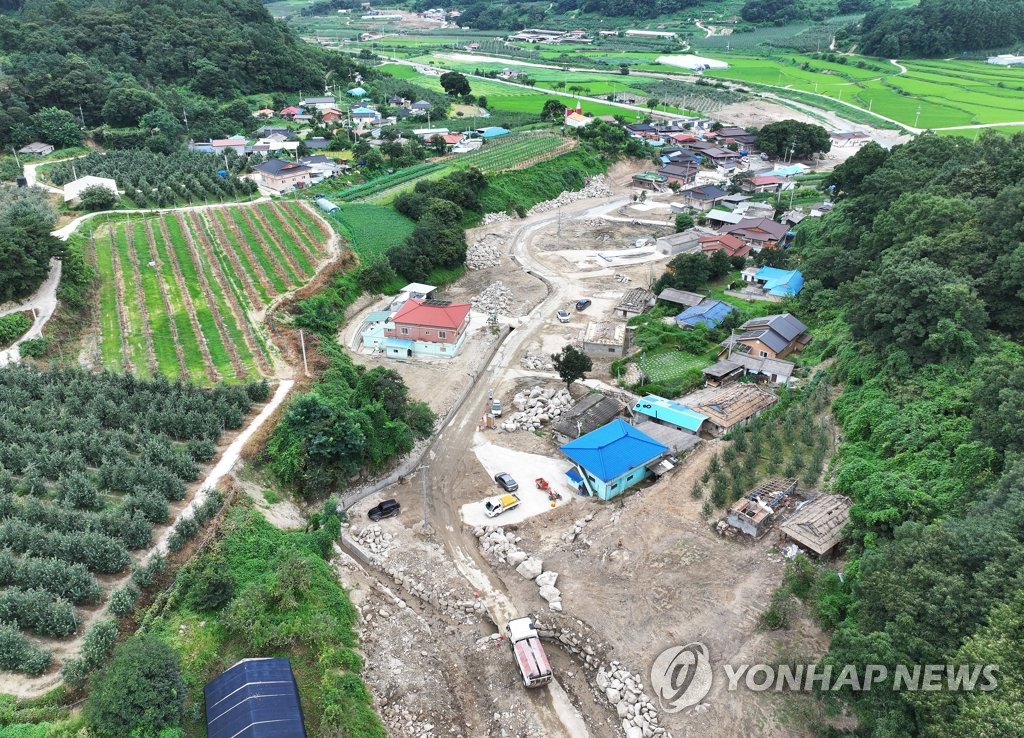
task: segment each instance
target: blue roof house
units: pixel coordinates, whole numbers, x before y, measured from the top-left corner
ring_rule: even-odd
[[[208,738],[306,738],[306,733],[298,691],[288,658],[251,658],[242,660],[209,682],[204,689]]]
[[[669,448],[638,430],[621,419],[616,419],[606,425],[560,447],[560,449],[575,465],[568,475],[592,495],[604,500],[609,500],[641,481],[651,473],[647,466],[660,460]]]
[[[689,308],[676,316],[676,323],[683,328],[691,328],[702,323],[709,328],[716,328],[734,310],[732,306],[722,301],[714,300],[706,300],[697,305]]]
[[[645,415],[654,421],[693,434],[697,436],[708,417],[691,409],[687,406],[656,395],[648,395],[637,401],[633,408],[634,413]]]
[[[757,282],[762,284],[763,290],[768,294],[779,297],[788,297],[797,295],[803,287],[804,281],[801,272],[794,270],[784,270],[767,266],[759,269],[754,277]]]

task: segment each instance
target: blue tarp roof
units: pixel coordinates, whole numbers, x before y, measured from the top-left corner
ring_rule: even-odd
[[[500,127],[489,127],[481,130],[481,136],[486,139],[511,133],[510,130]]]
[[[733,310],[732,306],[720,301],[705,301],[695,306],[688,308],[676,316],[676,321],[691,327],[701,323],[711,328],[717,327]]]
[[[367,91],[361,87],[357,87],[347,91],[347,94],[351,96],[362,97],[366,95]]]
[[[765,282],[764,287],[765,291],[772,295],[783,297],[788,296],[793,296],[799,293],[804,283],[801,272],[794,270],[783,270],[772,267],[762,267],[755,275],[755,279]]]
[[[378,111],[365,107],[360,106],[355,108],[351,111],[352,115],[378,115]]]
[[[668,399],[653,395],[648,395],[637,402],[634,407],[634,411],[696,433],[707,417],[694,411],[688,407]]]
[[[259,658],[240,661],[207,684],[204,690],[208,738],[306,738],[298,692],[288,658]]]
[[[374,322],[385,321],[394,314],[389,310],[382,310],[380,311],[375,311],[368,313],[365,319],[366,322]]]
[[[668,448],[620,419],[616,419],[606,425],[560,447],[563,454],[594,476],[605,482],[609,482],[636,468],[643,466],[666,452]]]

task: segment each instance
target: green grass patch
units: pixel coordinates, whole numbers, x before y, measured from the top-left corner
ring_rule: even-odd
[[[337,211],[328,216],[329,221],[352,245],[353,249],[364,263],[383,256],[389,249],[403,241],[412,231],[414,225],[412,221],[389,207],[377,205],[357,203],[343,204]]]
[[[488,185],[480,199],[484,212],[524,212],[537,203],[554,198],[567,189],[578,190],[582,188],[585,176],[590,176],[604,171],[609,163],[605,160],[579,148],[523,170],[512,171],[490,176]]]

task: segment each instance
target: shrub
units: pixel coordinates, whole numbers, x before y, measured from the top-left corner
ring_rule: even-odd
[[[147,588],[151,586],[159,575],[166,569],[166,561],[165,557],[156,552],[145,564],[135,569],[132,574],[131,581],[141,588]]]
[[[40,674],[48,668],[52,660],[51,654],[30,642],[16,627],[6,623],[0,623],[0,669],[13,672],[26,673],[33,676]]]
[[[780,630],[789,628],[792,612],[792,597],[785,588],[780,588],[773,593],[770,604],[761,614],[759,618],[759,623],[762,629],[769,630]]]
[[[170,646],[152,635],[140,635],[130,639],[118,647],[109,666],[93,677],[89,696],[85,704],[84,714],[92,729],[100,737],[121,738],[135,734],[154,735],[164,729],[178,727],[182,718],[185,690],[181,676],[178,656]]]
[[[140,595],[138,587],[130,582],[111,593],[108,606],[110,611],[116,615],[122,617],[128,615],[134,608]]]
[[[218,609],[231,600],[234,592],[234,578],[228,570],[225,562],[219,557],[212,555],[203,559],[201,566],[194,569],[187,574],[185,583],[188,590],[187,598],[190,606],[199,611],[212,611]]]
[[[0,347],[4,347],[8,346],[27,332],[32,325],[32,319],[24,313],[18,312],[0,317]]]

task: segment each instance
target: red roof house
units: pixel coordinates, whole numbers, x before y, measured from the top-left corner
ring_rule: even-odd
[[[410,298],[402,306],[384,325],[384,340],[382,345],[387,355],[393,357],[433,356],[450,358],[456,354],[461,347],[470,321],[471,304],[431,299]]]
[[[697,240],[704,254],[710,257],[715,251],[724,250],[729,257],[740,256],[746,257],[750,253],[751,247],[740,238],[727,234],[715,235],[702,236]]]
[[[279,112],[282,117],[293,117],[293,116],[301,113],[303,109],[293,106],[289,106],[284,108]]]

